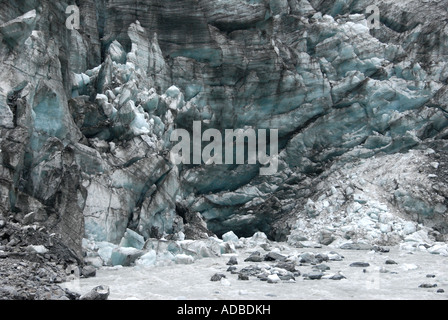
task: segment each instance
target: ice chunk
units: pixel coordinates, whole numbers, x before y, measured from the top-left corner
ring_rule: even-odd
[[[118,247],[117,246],[117,245],[107,242],[99,242],[95,244],[98,248],[98,251],[97,251],[100,257],[104,262],[106,265],[110,265],[111,263],[111,259],[113,250]]]
[[[405,223],[403,227],[403,231],[404,235],[408,235],[413,233],[417,231],[415,223],[409,221]]]
[[[157,255],[156,265],[159,266],[164,266],[171,265],[175,260],[175,256],[170,252],[162,252]]]
[[[432,254],[439,254],[444,256],[448,256],[448,245],[444,243],[440,243],[436,244],[430,248],[428,248],[428,252],[429,252]]]
[[[8,128],[14,128],[14,126],[13,122],[14,116],[12,112],[6,103],[6,98],[2,95],[0,93],[0,126]],[[0,83],[1,86],[4,83]]]
[[[119,248],[115,248],[112,252],[111,260],[111,264],[114,266],[122,265],[123,266],[131,266],[138,259],[142,256],[144,255],[144,251],[139,250],[135,248],[127,248],[117,247]]]
[[[27,247],[27,250],[30,252],[34,252],[40,254],[44,254],[50,251],[45,247],[41,245],[31,245]]]
[[[146,119],[144,114],[136,110],[134,119],[130,125],[130,128],[134,135],[138,136],[139,135],[149,134],[151,132],[149,124]]]
[[[152,266],[156,264],[157,256],[157,254],[155,250],[150,250],[150,251],[142,256],[136,261],[136,265],[141,266],[146,266],[144,267]]]
[[[239,238],[237,237],[233,231],[230,231],[226,233],[222,236],[223,241],[226,242],[238,242]]]
[[[189,241],[184,241],[180,243],[181,246],[185,253],[191,254],[191,255],[202,258],[213,257],[221,256],[221,246],[219,242],[212,239],[207,240]]]
[[[183,108],[185,104],[184,97],[183,95],[177,87],[173,86],[171,86],[161,98],[168,108],[172,110],[179,110]]]
[[[250,241],[254,243],[261,244],[266,243],[268,239],[267,238],[266,234],[262,232],[256,232],[250,239]]]
[[[277,274],[271,274],[273,275],[269,275],[268,278],[268,283],[277,283],[281,281],[281,280]]]
[[[432,242],[427,233],[423,230],[419,230],[419,231],[413,233],[406,236],[404,240],[407,242],[415,242],[419,244],[431,244]]]
[[[183,254],[178,254],[180,255],[175,256],[175,260],[176,264],[190,264],[194,263],[194,258],[191,256]]]
[[[175,86],[171,86],[166,92],[165,95],[171,98],[175,98],[176,97],[181,93],[179,89]]]
[[[401,267],[402,269],[406,271],[413,270],[417,270],[419,267],[417,265],[413,264],[404,263]]]
[[[115,40],[112,43],[109,47],[109,54],[112,60],[113,61],[120,64],[125,64],[126,62],[126,53],[123,48],[119,42]]]
[[[227,286],[231,286],[231,284],[229,280],[225,278],[222,278],[220,282],[222,284],[220,285]]]
[[[354,201],[358,202],[360,204],[366,204],[368,200],[368,199],[364,194],[360,194],[358,193],[353,195]]]
[[[15,19],[2,24],[0,24],[0,32],[3,36],[4,41],[12,47],[16,45],[22,45],[30,35],[35,27],[36,22],[37,14],[36,10],[32,10],[19,17]]]
[[[127,229],[121,241],[120,246],[123,247],[130,247],[135,248],[140,250],[144,248],[145,242],[144,238],[133,230]]]

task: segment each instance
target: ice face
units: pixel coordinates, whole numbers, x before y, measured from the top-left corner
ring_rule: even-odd
[[[441,2],[427,4],[375,1],[382,9],[382,30],[370,30],[364,13],[369,1],[337,1],[333,3],[303,0],[241,1],[189,1],[187,6],[172,1],[155,6],[148,0],[138,5],[144,14],[135,14],[134,1],[104,7],[88,0],[84,19],[86,31],[54,32],[54,28],[64,28],[66,15],[56,15],[51,25],[43,18],[61,8],[49,2],[33,11],[34,2],[24,1],[23,7],[6,4],[0,16],[0,109],[2,164],[1,206],[25,216],[32,203],[51,216],[60,211],[63,217],[84,216],[83,221],[75,224],[94,239],[119,244],[129,228],[147,239],[173,236],[182,232],[200,237],[206,227],[219,236],[232,230],[239,236],[248,236],[259,230],[275,240],[300,239],[304,228],[303,219],[315,219],[324,213],[333,216],[342,208],[350,214],[366,213],[360,208],[378,200],[370,193],[354,200],[356,176],[345,179],[334,190],[325,187],[338,166],[350,170],[361,161],[382,155],[384,170],[373,171],[386,174],[396,153],[409,154],[411,148],[426,148],[429,141],[443,159],[447,126],[446,107],[448,68],[446,61],[446,28],[429,23],[444,19]],[[260,165],[173,165],[167,156],[172,148],[170,137],[175,128],[192,132],[194,121],[201,121],[204,129],[279,129],[279,170],[271,176],[260,176]],[[445,194],[442,174],[413,166],[413,170],[426,172],[424,185],[409,181],[403,171],[392,180],[372,181],[376,191],[387,190],[391,214],[405,213],[408,218],[446,230],[446,206],[439,196]],[[375,229],[371,222],[387,213],[372,209],[366,217],[359,217],[360,225],[369,231],[368,240],[397,231],[387,222]],[[416,13],[408,19],[401,13],[405,10],[433,17],[426,20]],[[345,191],[334,199],[321,199],[323,193],[339,194],[339,187]],[[418,159],[426,164],[437,160],[428,155]],[[17,203],[20,197],[32,197],[35,201]],[[65,181],[61,199],[61,181]]]

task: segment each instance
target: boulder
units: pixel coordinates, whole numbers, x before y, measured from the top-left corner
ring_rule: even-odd
[[[110,288],[107,286],[97,286],[87,293],[83,295],[79,298],[79,300],[88,301],[107,300],[110,294]]]

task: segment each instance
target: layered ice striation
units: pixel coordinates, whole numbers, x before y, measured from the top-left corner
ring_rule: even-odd
[[[174,238],[208,239],[213,233],[220,236],[232,230],[239,236],[249,236],[261,230],[274,240],[287,240],[290,235],[317,241],[311,234],[299,235],[305,228],[318,236],[320,231],[309,227],[306,221],[319,223],[324,207],[334,219],[362,212],[351,207],[361,205],[381,206],[376,217],[385,212],[424,224],[442,234],[446,233],[445,142],[447,134],[448,29],[440,21],[446,17],[444,2],[350,1],[277,0],[189,1],[84,1],[80,2],[81,25],[79,30],[65,29],[67,2],[19,0],[13,3],[1,0],[0,46],[1,209],[13,212],[18,221],[32,211],[39,212],[37,220],[52,229],[69,235],[66,240],[80,256],[82,237],[117,246],[113,260],[127,263],[131,260],[154,261],[151,251],[138,258],[127,247],[149,239]],[[259,165],[174,165],[170,162],[171,134],[176,128],[193,132],[193,121],[201,121],[203,129],[279,129],[279,172],[270,176],[259,176]],[[379,169],[371,174],[387,175],[393,171],[394,179],[376,180],[370,174],[369,187],[394,193],[378,200],[372,192],[345,191],[357,181],[342,176],[354,166],[362,167],[359,162],[372,160]],[[357,223],[368,228],[364,240],[373,241],[377,234],[396,239],[393,226],[377,222],[365,207],[367,217],[343,222],[330,231],[343,238],[348,227]],[[409,171],[432,177],[426,183],[409,180],[404,172],[395,170],[394,163],[413,155],[412,149],[435,151],[421,158],[422,166],[413,166]],[[380,29],[369,29],[365,9],[372,4],[378,5],[382,16]],[[341,181],[334,181],[332,164],[341,168]],[[334,184],[337,192],[321,199],[328,186]],[[425,164],[439,162],[438,169]],[[417,191],[404,187],[416,185]]]

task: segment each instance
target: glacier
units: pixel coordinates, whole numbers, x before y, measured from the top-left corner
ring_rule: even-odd
[[[232,240],[257,234],[298,247],[334,244],[401,245],[413,250],[442,251],[448,229],[447,149],[448,125],[448,27],[440,23],[448,16],[446,1],[362,1],[279,0],[185,1],[85,0],[80,3],[81,26],[77,31],[65,28],[67,1],[0,0],[0,131],[0,212],[21,223],[36,223],[64,236],[63,240],[77,258],[83,260],[83,239],[99,246],[89,259],[100,258],[103,265],[156,264],[154,242],[163,239],[172,244],[163,260],[188,264],[192,262],[189,252],[195,257],[208,257],[233,252]],[[279,130],[278,170],[273,175],[261,175],[262,164],[173,164],[169,155],[175,144],[169,139],[175,130],[193,131],[193,122],[201,121],[203,129],[230,129]],[[380,29],[370,29],[365,10],[372,3],[381,10]]]

